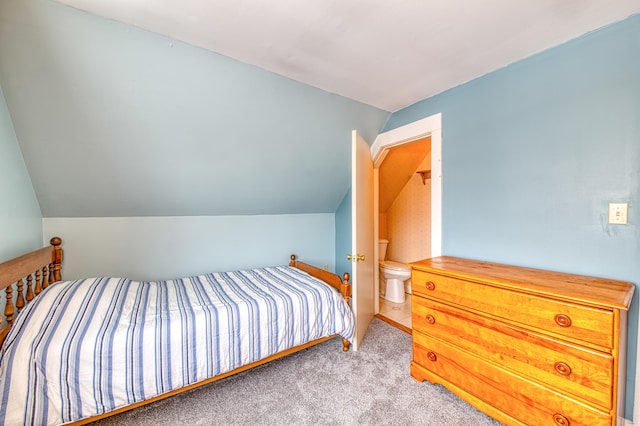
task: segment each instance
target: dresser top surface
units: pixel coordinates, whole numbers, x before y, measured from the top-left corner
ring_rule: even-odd
[[[422,260],[409,264],[415,269],[506,288],[596,306],[628,310],[635,287],[632,283],[608,279],[529,268],[460,258],[445,256]]]

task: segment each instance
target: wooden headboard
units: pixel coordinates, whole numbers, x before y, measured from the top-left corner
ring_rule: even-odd
[[[51,245],[4,262],[0,264],[0,290],[4,290],[6,297],[6,304],[3,314],[2,328],[0,328],[0,346],[6,337],[13,323],[14,316],[19,312],[44,289],[53,283],[61,280],[61,268],[63,257],[62,241],[60,237],[55,237],[50,240]]]

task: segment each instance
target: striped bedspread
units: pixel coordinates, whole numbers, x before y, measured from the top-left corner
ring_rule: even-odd
[[[348,339],[353,338],[354,316],[338,291],[296,268],[283,266],[204,275],[169,281],[141,282],[115,278],[100,278],[56,283],[48,288],[19,314],[0,352],[0,425],[34,425],[57,424],[93,416],[191,384],[318,338],[338,334]]]

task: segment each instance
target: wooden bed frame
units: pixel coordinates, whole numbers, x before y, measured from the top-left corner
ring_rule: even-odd
[[[6,305],[4,310],[3,325],[0,329],[0,345],[4,342],[13,324],[15,316],[19,312],[48,286],[62,280],[61,273],[63,258],[62,239],[54,236],[50,241],[50,245],[7,261],[0,263],[0,291],[4,289],[6,296]],[[157,396],[152,398],[92,417],[83,419],[70,424],[78,425],[85,424],[133,409],[202,386],[283,357],[334,338],[336,335],[315,340],[283,351],[261,360],[246,365],[233,370]],[[337,275],[309,264],[297,260],[295,255],[291,255],[289,265],[297,268],[325,282],[339,291],[350,306],[351,287],[349,274],[345,273],[342,279]],[[342,337],[343,351],[349,351],[349,341]]]
[[[61,267],[63,259],[62,239],[55,237],[50,240],[51,245],[4,262],[0,264],[0,290],[4,290],[6,294],[6,302],[0,335],[0,345],[3,343],[12,325],[16,312],[18,313],[43,290],[51,284],[61,280]],[[16,297],[14,302],[14,291],[13,284],[16,284]],[[24,290],[25,282],[27,288]]]

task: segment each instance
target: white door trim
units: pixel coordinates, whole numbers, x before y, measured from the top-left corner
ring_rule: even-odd
[[[374,165],[374,212],[378,211],[378,199],[379,183],[377,171],[389,149],[393,147],[418,140],[427,136],[431,136],[431,255],[434,257],[442,255],[442,114],[438,113],[378,135],[371,147],[371,151]],[[378,264],[379,255],[377,242],[379,237],[378,222],[378,215],[374,213],[374,265]],[[375,313],[379,313],[379,286],[375,284]],[[375,283],[379,282],[379,269],[374,266],[374,277]]]
[[[432,242],[431,252],[433,257],[442,255],[442,134],[441,123],[442,113],[436,114],[378,135],[371,147],[374,169],[379,167],[389,148],[411,142],[431,135],[431,238]],[[377,193],[378,188],[374,186],[374,193]]]

